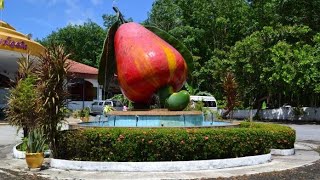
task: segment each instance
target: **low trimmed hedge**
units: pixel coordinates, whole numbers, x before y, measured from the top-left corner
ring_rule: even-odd
[[[270,152],[270,148],[283,149],[293,148],[295,140],[295,131],[289,127],[272,124],[266,124],[250,123],[242,122],[239,128],[194,128],[190,129],[182,128],[100,128],[81,129],[62,131],[57,138],[58,150],[56,158],[61,159],[89,161],[118,161],[122,162],[127,161],[170,161],[193,160],[218,159],[238,157],[265,154]]]

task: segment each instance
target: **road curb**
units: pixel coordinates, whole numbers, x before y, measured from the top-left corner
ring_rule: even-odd
[[[77,161],[57,159],[51,159],[50,167],[54,168],[68,170],[74,170],[97,171],[122,172],[167,172],[190,171],[208,170],[221,169],[235,167],[249,166],[254,165],[266,163],[271,161],[271,153],[268,154],[235,158],[223,159],[207,160],[185,161],[177,161],[149,162],[104,162],[82,161]]]

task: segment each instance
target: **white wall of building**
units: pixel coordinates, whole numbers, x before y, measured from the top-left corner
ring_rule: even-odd
[[[294,115],[292,107],[280,107],[282,108],[274,109],[269,109],[261,110],[259,114],[262,119],[269,120],[292,120],[311,121],[320,121],[320,107],[303,107],[304,115],[298,117]],[[253,109],[254,110],[234,110],[232,113],[232,117],[235,119],[248,119],[253,116],[254,116],[257,110]],[[221,114],[225,111],[224,110],[220,110],[220,114]]]

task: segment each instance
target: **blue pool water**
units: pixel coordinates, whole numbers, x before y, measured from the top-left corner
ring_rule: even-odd
[[[101,117],[101,119],[96,121],[81,123],[78,125],[82,126],[115,127],[187,127],[210,126],[224,126],[229,125],[231,124],[227,122],[211,121],[206,121],[202,120],[204,119],[202,115],[190,115],[168,116],[154,116],[150,115],[136,116],[131,115],[125,116],[121,115],[123,116],[109,116],[108,118],[104,117]]]

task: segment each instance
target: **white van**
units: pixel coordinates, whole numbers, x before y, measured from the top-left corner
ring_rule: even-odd
[[[206,107],[214,111],[217,111],[217,104],[216,99],[212,96],[190,96],[190,101],[199,102],[197,101],[202,101],[204,103],[204,107]]]

